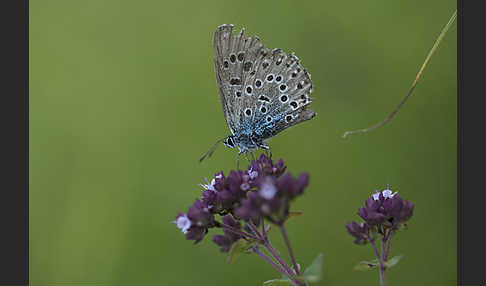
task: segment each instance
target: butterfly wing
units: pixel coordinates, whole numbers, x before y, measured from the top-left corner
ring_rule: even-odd
[[[254,108],[251,119],[252,123],[261,139],[264,140],[269,138],[292,126],[307,120],[311,119],[315,116],[315,112],[307,109],[307,105],[311,103],[312,84],[310,74],[304,69],[299,60],[294,54],[287,55],[279,49],[274,50],[261,56],[255,63],[255,68],[256,72],[245,78],[244,87],[252,87],[255,91],[252,98],[258,104],[253,104]]]
[[[213,43],[216,55],[214,62],[217,81],[221,103],[226,121],[234,135],[236,130],[240,130],[244,115],[245,106],[249,105],[250,99],[244,89],[243,83],[247,80],[251,73],[255,74],[254,65],[262,51],[267,51],[257,37],[243,37],[244,29],[237,35],[233,35],[233,25],[223,25],[218,27],[214,35]]]

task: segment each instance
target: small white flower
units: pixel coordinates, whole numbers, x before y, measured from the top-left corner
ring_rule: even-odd
[[[176,223],[178,228],[185,234],[186,234],[191,225],[191,222],[185,213],[183,216],[178,217]]]
[[[240,186],[240,188],[244,191],[246,191],[250,189],[250,185],[247,183],[242,183]]]
[[[386,189],[382,191],[383,197],[386,198],[393,198],[397,193],[398,192],[392,193],[392,191],[388,189]]]
[[[214,187],[215,183],[215,179],[212,179],[211,183],[210,184],[206,177],[205,176],[205,178],[206,184],[199,184],[200,186],[204,188],[204,190],[210,190],[215,192],[216,191]]]
[[[252,180],[254,179],[258,176],[258,172],[251,169],[248,171],[249,178]]]
[[[392,191],[388,189],[386,189],[381,192],[377,191],[376,192],[376,193],[372,195],[374,200],[379,200],[379,198],[380,192],[386,200],[388,198],[393,198],[397,193],[398,192],[392,193]]]
[[[376,193],[372,195],[374,200],[377,201],[375,200],[379,200],[380,191],[379,193],[376,189]]]
[[[276,187],[275,187],[270,178],[266,178],[266,179],[262,184],[260,188],[259,193],[262,197],[268,200],[272,199],[275,195],[277,191]]]

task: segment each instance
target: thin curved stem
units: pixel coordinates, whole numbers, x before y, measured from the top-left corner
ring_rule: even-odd
[[[391,229],[390,232],[388,236],[387,237],[387,243],[385,252],[384,257],[385,260],[389,259],[388,258],[389,253],[391,246],[392,237],[394,233],[393,229],[392,231]]]
[[[258,247],[255,247],[251,250],[254,252],[267,262],[270,264],[278,271],[282,274],[286,276],[289,274],[281,267],[281,266],[277,264],[268,256],[264,253],[260,251]]]
[[[261,220],[260,224],[261,223],[262,232],[262,236],[264,240],[267,240],[268,238],[266,231],[263,217],[262,216]]]
[[[227,225],[223,223],[219,223],[223,228],[233,233],[240,235],[240,236],[252,239],[259,241],[261,241],[261,239],[260,238],[250,234],[242,231],[238,229],[231,226]]]
[[[287,273],[281,266],[277,264],[268,256],[264,253],[260,251],[258,247],[255,247],[251,249],[254,252],[267,262],[270,264],[277,270],[285,276],[287,276],[289,278],[293,285],[298,286],[305,286],[305,284],[301,281],[298,280]]]
[[[386,254],[385,251],[386,238],[385,235],[382,239],[381,246],[381,250],[380,269],[380,276],[381,286],[386,286],[386,280],[385,273],[386,269],[384,264],[386,260],[385,255]]]
[[[253,232],[260,240],[264,240],[263,237],[258,230],[258,229],[250,220],[247,224],[249,227]]]
[[[379,252],[374,239],[372,239],[371,241],[370,239],[370,244],[371,244],[375,252],[377,258],[379,262],[379,268],[380,282],[380,286],[384,286],[384,268],[382,262],[382,258]]]
[[[288,276],[290,277],[295,275],[295,273],[282,258],[278,252],[277,252],[268,239],[263,238],[258,229],[250,220],[247,224],[249,227],[255,234],[258,238],[262,240],[262,244],[265,248],[272,256],[275,260],[277,260],[280,265],[284,268]]]
[[[294,269],[297,275],[300,275],[300,271],[298,266],[293,252],[291,246],[289,238],[285,228],[282,224],[279,228],[283,237],[289,253],[291,259],[294,267]]]
[[[343,138],[346,138],[347,136],[352,134],[363,133],[373,130],[382,126],[389,122],[402,107],[410,96],[415,88],[425,68],[438,47],[440,43],[449,29],[452,24],[455,20],[457,16],[457,11],[456,9],[449,21],[445,26],[441,32],[427,56],[419,71],[408,92],[402,99],[398,105],[385,119],[370,127],[351,131],[347,131],[343,134]]]
[[[263,245],[272,256],[279,262],[281,266],[285,269],[289,276],[294,276],[295,274],[295,273],[290,267],[283,259],[280,255],[275,249],[269,241],[267,239]]]
[[[378,250],[376,246],[375,240],[371,240],[370,243],[372,246],[375,252],[375,254],[377,258],[379,261],[380,262],[381,262],[381,258]]]

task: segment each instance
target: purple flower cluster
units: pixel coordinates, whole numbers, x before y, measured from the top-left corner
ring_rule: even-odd
[[[220,246],[220,250],[223,252],[228,252],[230,249],[232,244],[242,237],[241,235],[235,233],[223,228],[224,235],[214,235],[213,238],[213,242]],[[225,215],[222,219],[222,220],[224,224],[239,230],[241,230],[241,226],[240,222],[236,221],[231,215]]]
[[[413,214],[414,206],[412,203],[407,200],[403,200],[396,192],[394,193],[388,188],[378,193],[378,191],[365,201],[365,207],[359,208],[358,215],[365,221],[362,223],[352,222],[346,225],[346,228],[349,234],[353,236],[356,244],[364,244],[374,239],[373,232],[383,235],[388,232],[392,232],[398,229],[405,224],[406,221],[410,219]]]
[[[179,228],[186,234],[186,238],[194,240],[198,243],[204,237],[208,230],[210,228],[215,226],[214,216],[209,210],[205,204],[198,199],[196,199],[193,205],[189,207],[187,214],[179,214],[176,218],[176,222]]]
[[[307,173],[301,174],[298,178],[294,178],[291,174],[288,173],[278,178],[271,176],[262,177],[256,180],[257,191],[249,193],[247,197],[241,201],[241,206],[235,210],[235,215],[247,221],[250,220],[256,223],[263,216],[271,222],[279,225],[283,224],[289,214],[290,201],[299,195],[301,195],[308,183],[309,178]]]
[[[215,235],[212,240],[220,247],[221,251],[228,251],[232,243],[242,237],[236,233],[242,229],[241,221],[246,223],[250,222],[255,225],[259,225],[261,219],[265,218],[275,224],[282,224],[289,215],[290,202],[303,192],[308,183],[309,176],[305,173],[296,178],[289,173],[285,173],[286,167],[282,159],[274,163],[271,158],[262,154],[258,160],[252,161],[247,170],[232,170],[227,177],[223,172],[218,172],[212,180],[200,185],[204,188],[201,199],[196,199],[193,205],[189,207],[188,212],[179,214],[176,218],[177,225],[186,235],[186,239],[195,240],[195,243],[201,241],[210,228],[223,226],[224,235]],[[222,223],[218,222],[214,216],[222,215]],[[233,231],[227,230],[229,226]]]
[[[353,221],[345,226],[349,234],[355,237],[354,243],[359,244],[364,244],[368,242],[369,234],[369,228],[368,224],[364,223],[358,223]]]

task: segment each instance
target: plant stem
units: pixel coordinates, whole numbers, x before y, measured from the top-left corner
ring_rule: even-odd
[[[267,239],[263,239],[263,245],[268,252],[273,256],[275,260],[277,260],[284,269],[285,269],[289,276],[291,276],[295,275],[295,274],[285,261],[282,258],[279,254],[273,247],[268,238]],[[251,230],[261,239],[262,237],[257,228],[250,220],[248,223],[247,223]]]
[[[249,227],[258,238],[263,241],[264,239],[263,237],[258,230],[258,229],[250,220],[247,224]]]
[[[378,250],[376,246],[375,240],[373,239],[374,240],[369,240],[371,245],[372,245],[376,255],[377,259],[380,260],[380,255]]]
[[[389,235],[387,237],[387,243],[385,253],[384,255],[385,261],[388,259],[389,252],[391,247],[392,235],[393,237],[394,231],[392,230],[390,230]]]
[[[250,234],[242,231],[238,229],[231,226],[227,225],[223,223],[219,223],[223,228],[229,231],[239,235],[243,237],[244,237],[260,241],[262,240],[260,238]]]
[[[271,265],[282,274],[286,276],[289,274],[281,267],[281,266],[277,264],[268,256],[265,253],[261,252],[259,248],[258,247],[254,247],[253,249],[252,247],[253,252],[254,252]]]
[[[379,266],[380,282],[380,286],[385,286],[384,268],[382,263],[382,259],[380,254],[376,246],[375,240],[373,239],[371,239],[369,240],[375,252],[377,258],[379,262]]]
[[[268,256],[262,252],[260,251],[258,247],[254,247],[252,250],[263,259],[270,264],[283,275],[288,277],[291,281],[293,285],[298,286],[303,286],[306,284],[304,284],[300,281],[288,275],[288,274],[281,266],[277,264]]]
[[[385,252],[386,236],[383,236],[381,244],[381,250],[380,269],[380,276],[381,286],[386,286],[386,280],[385,273],[386,269],[384,263],[386,260],[385,256]]]
[[[261,220],[262,236],[264,240],[267,240],[268,238],[265,228],[264,222],[264,218],[262,216]]]
[[[449,29],[452,24],[455,20],[457,16],[457,11],[456,9],[449,21],[445,26],[441,32],[427,56],[410,88],[408,92],[402,99],[398,105],[385,119],[370,127],[356,130],[348,131],[344,132],[343,138],[346,138],[349,134],[364,133],[380,127],[384,125],[392,119],[405,103],[412,93],[416,86],[425,68],[438,47],[440,43]]]
[[[300,275],[299,267],[298,266],[293,252],[291,246],[289,238],[285,228],[284,225],[280,225],[279,228],[288,250],[290,256],[294,267],[294,269],[297,275]]]
[[[282,258],[272,245],[268,239],[267,241],[265,241],[263,245],[267,250],[280,264],[285,269],[289,276],[294,276],[295,274],[295,273]]]

